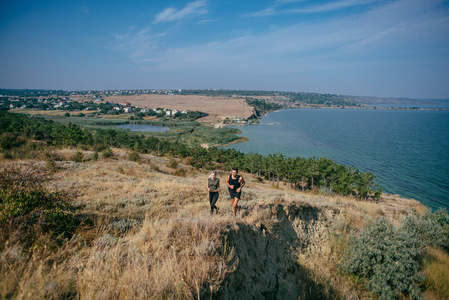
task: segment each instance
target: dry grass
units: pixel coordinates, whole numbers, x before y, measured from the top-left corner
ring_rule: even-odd
[[[441,250],[431,249],[430,252],[430,259],[426,262],[424,271],[426,276],[425,285],[427,290],[426,297],[429,299],[449,299],[449,255]]]
[[[404,212],[422,207],[416,202],[404,199],[384,197],[379,204],[359,201],[349,198],[333,196],[321,196],[292,190],[284,186],[274,190],[270,182],[260,183],[249,174],[243,174],[247,183],[240,203],[244,209],[234,218],[225,185],[227,173],[219,173],[223,189],[218,202],[221,214],[210,216],[206,186],[207,173],[200,173],[178,161],[176,167],[185,169],[188,175],[183,177],[171,175],[174,169],[168,167],[170,159],[142,154],[140,163],[128,161],[126,150],[114,149],[114,159],[103,159],[78,163],[67,161],[56,161],[54,179],[50,184],[52,188],[78,189],[81,193],[77,200],[85,206],[79,214],[87,219],[76,235],[62,247],[46,248],[44,239],[32,249],[24,249],[21,245],[5,243],[0,253],[0,298],[34,299],[51,298],[150,299],[213,297],[238,265],[234,249],[226,244],[226,231],[243,225],[253,229],[263,228],[274,236],[283,234],[282,228],[288,220],[303,246],[294,249],[298,264],[313,274],[313,280],[322,286],[327,286],[343,298],[352,297],[354,289],[340,278],[336,267],[346,240],[352,231],[362,227],[369,220],[383,214],[394,220],[401,217]],[[58,153],[59,157],[69,157],[74,150],[65,150]],[[439,264],[430,264],[428,268],[433,271]],[[437,292],[441,294],[445,287],[436,287]],[[38,164],[44,167],[45,161]]]

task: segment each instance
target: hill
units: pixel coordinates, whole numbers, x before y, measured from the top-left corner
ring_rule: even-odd
[[[372,292],[364,286],[364,282],[342,273],[340,266],[352,234],[357,233],[373,220],[384,218],[394,226],[399,226],[407,216],[423,214],[427,209],[418,202],[391,195],[383,195],[377,203],[361,201],[351,197],[329,196],[295,191],[284,185],[277,187],[250,174],[243,174],[247,181],[241,203],[243,208],[235,219],[232,213],[227,191],[223,191],[217,204],[220,208],[220,214],[210,215],[206,189],[207,174],[185,164],[181,159],[142,154],[135,158],[125,149],[114,149],[111,156],[92,159],[95,152],[63,149],[51,151],[44,160],[1,161],[2,175],[7,169],[10,176],[16,171],[22,175],[31,170],[40,170],[52,178],[44,184],[48,191],[71,191],[73,197],[69,199],[76,209],[73,214],[78,224],[70,237],[50,235],[51,231],[44,231],[37,235],[26,235],[33,242],[24,244],[23,235],[17,235],[15,229],[4,227],[1,240],[0,287],[1,298],[121,298],[212,298],[216,299],[255,298],[285,299],[310,298],[338,298],[353,299],[374,297]],[[431,273],[435,264],[448,263],[446,252],[432,248],[432,258],[423,271]],[[433,296],[444,288],[427,288],[447,278],[426,282],[427,295]],[[85,161],[74,162],[77,153],[81,153]],[[222,187],[228,173],[220,171]]]

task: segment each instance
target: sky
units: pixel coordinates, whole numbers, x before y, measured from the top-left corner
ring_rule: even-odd
[[[236,89],[327,93],[359,96],[402,97],[421,99],[449,99],[449,0],[339,0],[335,1],[307,0],[202,0],[187,1],[133,0],[128,1],[70,0],[0,0],[0,88],[82,90],[128,89]]]

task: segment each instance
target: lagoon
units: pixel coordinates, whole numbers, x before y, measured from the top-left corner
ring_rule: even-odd
[[[371,172],[376,175],[383,192],[397,194],[409,198],[413,198],[434,209],[441,207],[449,209],[449,111],[346,109],[289,109],[271,113],[263,117],[260,125],[244,126],[231,126],[242,130],[242,136],[248,137],[250,141],[228,146],[246,153],[252,152],[266,155],[270,153],[281,153],[293,157],[327,157],[346,166],[353,165],[363,171]]]
[[[170,129],[169,127],[152,125],[142,124],[127,124],[123,125],[117,125],[117,127],[125,129],[129,129],[131,131],[150,132],[164,132]]]

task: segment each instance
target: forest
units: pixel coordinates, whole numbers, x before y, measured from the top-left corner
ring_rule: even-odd
[[[381,194],[381,189],[372,173],[361,171],[353,166],[344,166],[325,158],[315,158],[287,157],[281,153],[271,154],[265,156],[255,153],[246,154],[236,150],[213,147],[205,148],[177,141],[170,141],[155,137],[147,137],[113,129],[106,129],[89,130],[72,123],[64,125],[38,117],[33,117],[1,111],[0,116],[0,147],[5,158],[31,158],[36,152],[41,151],[49,146],[78,148],[91,150],[97,153],[110,151],[111,147],[130,149],[138,153],[152,153],[162,156],[178,157],[196,168],[211,170],[216,169],[228,171],[234,166],[245,172],[258,176],[259,180],[270,180],[275,185],[286,184],[288,187],[305,191],[317,191],[327,194],[351,195],[359,199],[378,199]]]

